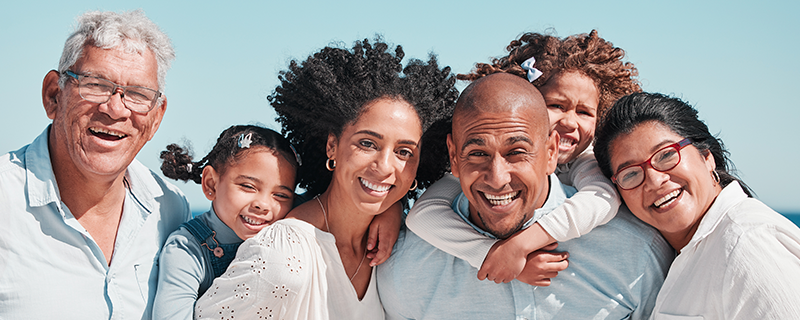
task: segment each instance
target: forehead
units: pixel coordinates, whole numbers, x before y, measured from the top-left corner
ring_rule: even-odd
[[[364,127],[368,128],[379,129],[386,131],[399,132],[398,130],[403,129],[406,131],[411,131],[419,136],[423,135],[421,121],[415,109],[407,101],[400,99],[380,98],[365,105],[361,113],[352,124],[345,127],[344,132],[355,130],[357,131]]]
[[[140,52],[125,49],[121,45],[113,48],[107,49],[100,48],[90,44],[86,44],[83,48],[81,56],[72,67],[73,71],[88,73],[116,82],[121,85],[139,85],[153,88],[157,86],[158,66],[155,56],[151,50],[147,49]]]
[[[517,109],[494,112],[471,111],[454,118],[453,127],[453,135],[455,140],[461,142],[468,139],[477,138],[504,141],[515,136],[528,139],[530,141],[538,141],[537,136],[545,137],[548,130],[546,126],[538,126],[542,119],[536,119],[536,117],[532,112],[528,112],[523,108],[517,108]]]
[[[554,76],[544,85],[538,88],[545,98],[551,98],[568,100],[572,100],[576,103],[585,104],[596,108],[599,101],[600,92],[592,79],[576,71],[565,71]]]
[[[609,149],[611,158],[612,170],[617,170],[624,164],[644,161],[660,148],[666,145],[677,142],[684,139],[661,122],[651,121],[638,124],[630,133],[622,133],[609,143]]]

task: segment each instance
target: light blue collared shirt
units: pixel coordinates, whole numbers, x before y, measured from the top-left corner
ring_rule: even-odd
[[[107,265],[105,257],[98,245],[61,200],[50,161],[48,145],[48,127],[33,143],[13,152],[0,156],[0,260],[0,319],[149,319],[158,276],[157,255],[168,235],[191,216],[188,203],[178,188],[164,181],[136,160],[130,164],[125,174],[126,192],[121,220],[118,228],[111,265]]]
[[[390,259],[378,267],[378,286],[387,319],[643,319],[648,317],[653,307],[657,293],[663,281],[674,254],[673,250],[657,231],[634,217],[623,205],[614,219],[579,238],[559,243],[558,250],[570,252],[569,267],[553,279],[550,287],[535,287],[516,280],[503,284],[477,280],[477,270],[468,263],[434,247],[409,230],[402,230]],[[575,189],[563,186],[555,176],[551,174],[549,196],[543,207],[536,212],[532,221],[560,205]],[[462,200],[454,201],[454,210],[434,214],[451,214],[455,211],[478,231],[485,232],[470,223]]]

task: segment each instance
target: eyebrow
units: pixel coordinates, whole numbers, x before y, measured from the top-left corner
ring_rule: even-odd
[[[356,134],[364,134],[376,137],[376,138],[381,140],[385,138],[384,137],[383,135],[373,131],[364,129],[366,130],[361,130],[356,132]],[[419,145],[418,144],[418,143],[412,140],[401,140],[397,142],[400,144],[405,144],[415,146]]]
[[[507,145],[511,145],[520,142],[525,142],[532,145],[533,143],[528,137],[524,136],[514,136],[507,139],[506,142]]]
[[[663,140],[654,146],[649,152],[650,153],[650,157],[657,151],[662,148],[670,144],[678,143],[676,142],[678,141],[673,141],[669,139],[667,139]],[[642,162],[640,161],[638,162],[631,160],[624,162],[617,166],[618,167],[614,170],[614,174],[618,173],[621,169],[633,164],[640,163]]]
[[[471,138],[467,140],[462,144],[462,150],[467,148],[468,146],[472,145],[483,146],[485,145],[485,141],[483,139],[479,138]]]

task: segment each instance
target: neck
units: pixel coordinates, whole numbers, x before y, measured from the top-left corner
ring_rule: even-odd
[[[713,193],[709,196],[710,198],[702,210],[702,214],[698,216],[692,225],[688,228],[679,232],[670,233],[662,231],[661,232],[664,237],[678,253],[689,243],[694,236],[700,224],[710,208],[715,202],[722,190],[722,187],[718,184],[713,185]]]
[[[125,197],[124,172],[115,177],[95,176],[90,177],[79,172],[69,159],[61,160],[56,157],[51,156],[51,163],[61,199],[78,221],[85,215],[115,215],[121,213],[122,206]]]
[[[333,188],[330,188],[318,197],[326,210],[326,231],[334,235],[336,239],[337,246],[351,246],[353,251],[357,253],[366,250],[367,230],[374,216],[368,213],[359,212],[352,206],[348,205],[347,196],[333,190]]]

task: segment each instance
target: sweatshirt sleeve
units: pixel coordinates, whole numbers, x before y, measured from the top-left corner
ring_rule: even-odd
[[[589,232],[594,228],[611,220],[616,214],[621,202],[618,194],[612,182],[603,175],[594,156],[593,149],[590,147],[575,159],[568,171],[557,174],[561,181],[578,189],[578,192],[568,199],[559,207],[543,217],[538,221],[542,227],[546,231],[555,239],[560,242],[576,238]]]

